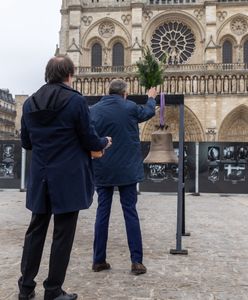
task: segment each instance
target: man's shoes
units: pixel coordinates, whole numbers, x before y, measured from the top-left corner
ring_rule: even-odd
[[[147,271],[146,267],[141,263],[132,263],[131,269],[131,273],[135,275],[138,275],[146,273]]]
[[[35,296],[35,291],[33,290],[32,292],[28,294],[21,293],[20,292],[18,296],[19,298],[17,299],[22,300],[29,300],[34,298]]]
[[[100,263],[93,263],[92,268],[93,271],[95,272],[99,272],[105,270],[107,270],[111,268],[110,264],[105,261],[106,262]]]
[[[62,293],[57,296],[52,296],[52,293],[47,291],[45,291],[44,299],[47,300],[74,300],[78,298],[78,295],[74,293],[70,294],[69,294],[62,290],[61,292]]]

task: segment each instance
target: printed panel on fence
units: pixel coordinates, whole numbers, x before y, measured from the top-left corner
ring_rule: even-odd
[[[13,188],[17,189],[20,188],[21,166],[21,146],[20,141],[6,140],[1,140],[0,143],[0,188]]]
[[[144,182],[140,183],[140,191],[159,192],[177,192],[178,186],[178,164],[171,163],[169,164],[144,164],[145,178]],[[185,188],[187,192],[194,192],[195,176],[195,143],[185,143],[184,150],[184,170]],[[150,142],[142,142],[142,150],[143,158],[147,157],[150,147]],[[173,144],[174,150],[177,155],[179,154],[178,143],[174,142]]]
[[[247,168],[248,150],[248,143],[242,143],[233,142],[211,143],[207,142],[205,143],[200,143],[199,154],[199,186],[200,192],[229,193],[248,193],[248,172]]]

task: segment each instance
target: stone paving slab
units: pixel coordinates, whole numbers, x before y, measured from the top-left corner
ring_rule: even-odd
[[[134,276],[130,274],[130,262],[123,217],[117,193],[115,193],[110,224],[108,250],[108,260],[112,265],[112,270],[95,273],[91,271],[93,231],[96,207],[96,200],[89,210],[80,212],[79,220],[73,249],[64,287],[67,291],[77,292],[80,300],[244,300],[248,300],[248,197],[244,195],[232,195],[224,198],[219,195],[203,194],[199,197],[186,194],[186,230],[191,232],[191,237],[183,237],[183,248],[189,251],[188,256],[172,255],[168,251],[176,246],[176,195],[172,195],[149,193],[142,193],[139,197],[138,207],[142,229],[144,249],[144,263],[148,269],[148,273],[140,276]],[[25,194],[17,191],[0,191],[0,299],[18,299],[17,280],[19,276],[20,262],[24,234],[30,219],[30,213],[25,208]],[[37,300],[43,299],[42,281],[47,277],[49,250],[51,242],[52,224],[51,223],[39,274],[36,279],[37,283]]]

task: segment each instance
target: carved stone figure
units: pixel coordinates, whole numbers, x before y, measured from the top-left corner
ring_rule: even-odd
[[[138,81],[136,77],[133,82],[133,90],[134,94],[138,94]]]
[[[213,93],[214,91],[214,85],[213,78],[211,75],[208,80],[208,93]]]
[[[178,93],[181,94],[183,93],[183,82],[182,77],[179,77],[178,80]]]
[[[198,83],[197,78],[198,77],[194,76],[193,81],[193,93],[196,94],[198,93]]]
[[[187,75],[185,84],[186,90],[186,94],[190,94],[191,90],[191,82],[189,77]]]
[[[176,91],[176,87],[175,78],[173,77],[171,78],[170,87],[170,92],[174,94]]]
[[[220,76],[218,76],[216,82],[216,91],[217,93],[221,93],[222,89],[222,81]]]
[[[89,83],[87,79],[84,81],[84,94],[89,94]]]
[[[200,83],[200,91],[203,95],[205,92],[205,80],[204,76],[201,76]]]
[[[168,91],[168,80],[166,76],[164,79],[163,88],[163,90],[166,94]]]
[[[245,76],[241,75],[239,81],[239,90],[241,93],[245,92],[245,84],[244,77]]]
[[[237,89],[237,85],[236,78],[235,76],[232,76],[231,85],[232,93],[236,93]]]
[[[227,93],[228,93],[229,89],[228,85],[229,87],[229,81],[228,83],[229,80],[227,76],[225,76],[224,79],[224,92]]]
[[[103,83],[101,77],[98,81],[97,86],[97,93],[98,95],[102,95],[103,93]]]

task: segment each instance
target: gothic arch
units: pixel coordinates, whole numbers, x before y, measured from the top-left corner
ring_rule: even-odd
[[[143,37],[144,41],[146,41],[151,37],[152,33],[155,29],[157,27],[162,23],[173,19],[182,21],[184,22],[193,29],[197,31],[195,31],[199,36],[199,40],[202,41],[205,39],[205,31],[201,23],[189,13],[181,11],[180,12],[173,10],[168,11],[170,12],[164,12],[160,13],[150,20],[146,25],[143,31]]]
[[[204,141],[204,132],[200,122],[196,115],[185,105],[185,118],[184,122],[185,136],[185,141]],[[166,106],[165,113],[165,123],[169,125],[168,131],[172,133],[173,137],[173,141],[179,141],[179,108],[175,106]],[[141,141],[150,141],[151,137],[151,133],[157,129],[156,126],[159,125],[159,118],[160,110],[161,109],[157,108],[155,117],[154,117],[145,123],[141,132]]]
[[[143,33],[143,41],[148,45],[150,45],[152,37],[157,28],[165,23],[173,22],[173,21],[177,22],[182,23],[188,27],[192,32],[195,38],[195,45],[194,50],[192,54],[188,59],[188,63],[198,63],[198,57],[204,57],[202,43],[204,39],[205,35],[202,25],[200,24],[198,20],[188,13],[180,11],[180,12],[173,10],[174,11],[164,12],[159,14],[146,24]]]
[[[243,104],[236,108],[231,111],[223,120],[219,130],[218,140],[221,141],[237,141],[248,142],[248,106]]]
[[[89,27],[82,36],[81,39],[80,43],[83,48],[88,44],[88,39],[91,39],[91,35],[94,29],[96,29],[99,24],[105,21],[109,21],[115,24],[115,26],[117,26],[121,28],[126,35],[128,45],[131,45],[131,40],[132,42],[131,36],[129,32],[126,28],[125,26],[124,26],[119,22],[114,19],[106,17],[107,18],[103,18],[94,23],[90,26]]]
[[[108,48],[112,48],[114,44],[119,42],[123,44],[124,48],[128,48],[129,47],[128,43],[123,37],[119,36],[114,36],[108,43]]]
[[[221,33],[222,31],[228,23],[230,23],[233,19],[237,17],[241,17],[246,19],[248,22],[248,17],[246,15],[238,13],[239,14],[236,14],[226,19],[227,20],[223,22],[223,23],[219,28],[216,33],[216,37],[217,37],[216,39],[219,45],[219,43],[218,40],[219,42],[222,38]]]

